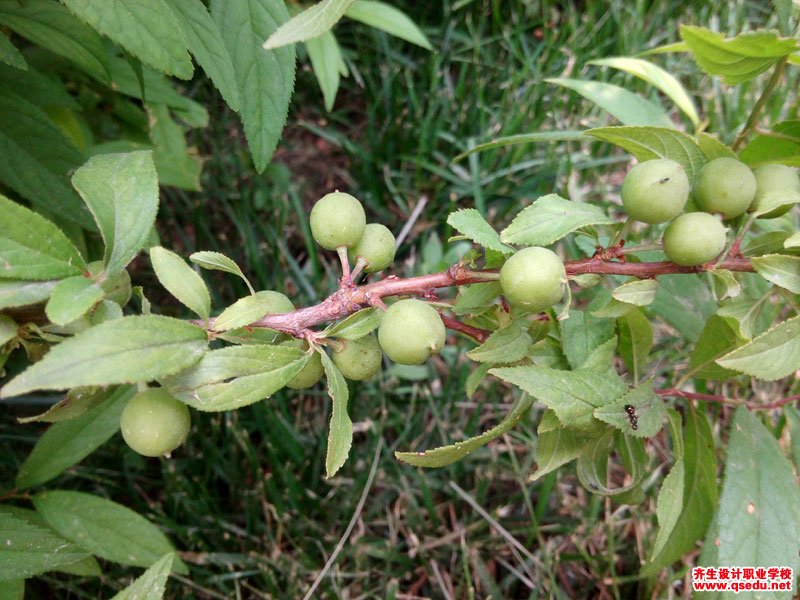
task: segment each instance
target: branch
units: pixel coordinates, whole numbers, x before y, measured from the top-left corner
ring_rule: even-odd
[[[714,402],[738,405],[745,404],[750,410],[765,410],[779,408],[783,406],[800,400],[800,394],[794,395],[771,402],[765,403],[750,401],[745,401],[729,398],[723,395],[688,392],[673,388],[668,389],[658,389],[653,391],[660,396],[665,396],[683,398],[702,401]]]
[[[491,332],[481,329],[463,323],[450,317],[444,315],[440,315],[443,322],[447,328],[457,331],[472,338],[479,343],[484,343],[489,336]]]

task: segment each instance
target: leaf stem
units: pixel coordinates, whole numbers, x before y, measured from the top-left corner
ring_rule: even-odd
[[[747,137],[755,128],[761,112],[774,89],[778,84],[788,61],[789,56],[784,56],[777,62],[772,74],[765,86],[761,94],[754,105],[743,128],[732,145],[732,151],[737,152],[744,143]]]

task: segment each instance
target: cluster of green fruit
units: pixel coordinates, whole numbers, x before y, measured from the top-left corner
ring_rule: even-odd
[[[705,164],[699,172],[692,187],[682,165],[669,159],[658,159],[641,162],[631,169],[624,179],[621,191],[622,203],[629,217],[648,224],[660,224],[670,221],[663,235],[664,252],[669,260],[683,266],[693,266],[706,263],[718,257],[725,247],[727,229],[722,222],[757,210],[771,194],[800,193],[800,179],[794,169],[780,164],[768,164],[752,170],[745,164],[733,158],[719,157]],[[764,218],[776,218],[790,210],[788,204],[760,216]]]

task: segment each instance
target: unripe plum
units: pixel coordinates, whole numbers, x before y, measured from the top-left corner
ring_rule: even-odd
[[[562,298],[566,281],[566,273],[562,260],[553,252],[543,247],[528,247],[517,252],[506,261],[500,271],[500,285],[507,300],[512,304],[532,312],[540,312],[553,305]]]
[[[396,363],[408,365],[422,364],[432,355],[438,352],[444,345],[446,334],[444,325],[438,312],[431,305],[416,299],[406,299],[397,302],[390,306],[384,316],[378,331],[379,344],[388,357]]]
[[[723,219],[730,219],[745,213],[750,207],[755,197],[757,186],[756,178],[748,166],[733,158],[721,157],[712,160],[702,167],[697,176],[692,192],[693,196],[698,207],[705,212],[720,214]]]
[[[703,264],[716,258],[724,249],[726,242],[726,229],[718,217],[702,212],[683,214],[671,222],[665,231],[663,238],[664,251],[669,260],[683,266],[691,266]]]
[[[313,237],[318,244],[327,250],[334,250],[340,247],[351,247],[358,243],[362,236],[366,225],[366,217],[363,207],[359,201],[349,194],[336,191],[326,195],[316,202],[310,214],[310,225]]]
[[[124,440],[134,451],[145,456],[154,457],[168,454],[184,443],[190,429],[191,420],[188,407],[162,388],[153,388],[138,393],[129,400],[122,413],[120,420],[120,427]]]
[[[633,219],[651,224],[664,223],[674,218],[682,212],[686,204],[690,190],[689,180],[682,166],[671,159],[655,159],[642,162],[633,167],[625,177],[621,190],[621,199],[626,212]]]

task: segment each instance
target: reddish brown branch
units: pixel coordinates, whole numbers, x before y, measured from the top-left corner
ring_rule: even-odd
[[[673,388],[668,389],[658,389],[654,392],[661,396],[684,398],[701,401],[725,403],[739,405],[744,404],[749,408],[755,410],[765,410],[779,408],[783,406],[800,400],[800,394],[784,398],[771,402],[765,403],[750,401],[745,401],[729,398],[723,395],[707,394],[703,393],[689,392]]]
[[[450,317],[441,314],[441,319],[447,328],[457,331],[466,335],[481,343],[485,342],[491,333],[485,330],[470,326]]]

